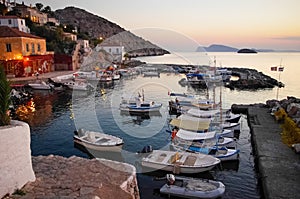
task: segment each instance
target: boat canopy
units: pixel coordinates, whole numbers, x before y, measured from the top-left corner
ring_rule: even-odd
[[[214,131],[203,133],[199,133],[186,130],[182,129],[179,129],[179,130],[176,135],[178,137],[185,140],[196,140],[211,139],[215,137],[216,132]]]
[[[210,120],[205,120],[199,121],[184,119],[183,119],[176,118],[171,120],[170,125],[178,127],[178,128],[183,129],[195,131],[203,131],[208,129],[210,124]]]

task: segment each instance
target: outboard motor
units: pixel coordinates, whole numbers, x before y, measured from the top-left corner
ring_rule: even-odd
[[[167,184],[170,185],[174,184],[175,180],[175,176],[172,174],[167,174],[166,176],[167,180]]]
[[[144,147],[143,148],[139,153],[149,153],[153,151],[153,149],[151,145],[148,145]]]

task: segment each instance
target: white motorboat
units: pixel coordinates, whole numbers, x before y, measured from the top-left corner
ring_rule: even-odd
[[[210,199],[222,197],[225,191],[225,185],[221,182],[212,180],[191,178],[187,177],[175,176],[171,174],[167,174],[167,183],[160,188],[160,193],[185,198],[201,198]]]
[[[39,90],[50,90],[52,89],[51,85],[46,83],[45,81],[41,80],[36,80],[35,82],[29,83],[28,82],[28,87],[29,85],[32,89]]]
[[[153,101],[147,102],[144,99],[144,92],[141,96],[140,94],[134,99],[128,99],[122,98],[120,105],[120,110],[124,112],[124,111],[129,112],[141,113],[158,112],[162,106],[162,104],[161,103],[157,103]]]
[[[194,145],[202,147],[225,146],[228,147],[235,147],[236,143],[235,139],[227,137],[222,137],[214,131],[202,133],[199,133],[191,131],[180,129],[179,129],[173,141],[174,145],[179,143],[183,145],[188,146]]]
[[[124,143],[122,139],[118,137],[111,135],[99,132],[89,131],[84,131],[83,129],[79,129],[79,130],[74,132],[74,142],[88,149],[94,150],[105,151],[120,152]]]
[[[148,156],[142,158],[141,162],[142,166],[157,169],[168,171],[172,171],[174,173],[196,173],[208,171],[212,169],[215,166],[220,163],[219,159],[212,156],[199,153],[198,154],[194,153],[184,152],[166,151],[160,150],[153,150]]]
[[[230,110],[221,110],[217,109],[207,110],[202,110],[194,108],[192,108],[187,111],[187,114],[195,117],[206,118],[214,118],[220,120],[221,117],[222,119],[222,121],[225,122],[237,123],[239,120],[241,116],[240,114],[233,114]],[[221,112],[222,111],[222,115]]]
[[[90,84],[83,81],[75,81],[69,80],[71,81],[67,81],[63,83],[63,85],[68,87],[68,88],[72,90],[83,91],[88,91],[93,89],[93,86]]]

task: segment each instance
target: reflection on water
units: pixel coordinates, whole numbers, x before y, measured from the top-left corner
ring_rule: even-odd
[[[124,120],[123,124],[133,123],[133,124],[146,126],[150,124],[151,117],[153,120],[153,117],[162,117],[162,114],[158,111],[146,113],[138,113],[126,111],[120,111],[120,115],[122,116],[126,116],[126,117],[131,120],[125,121]]]
[[[105,88],[105,94],[97,96],[98,91],[90,93],[68,92],[69,91],[41,93],[35,93],[34,100],[38,114],[34,114],[31,127],[31,145],[32,155],[47,155],[52,154],[67,157],[74,155],[87,158],[91,158],[95,157],[111,159],[130,163],[136,166],[138,171],[144,171],[140,166],[140,157],[136,156],[136,152],[141,150],[144,146],[152,145],[153,149],[164,149],[169,147],[170,139],[170,134],[165,132],[169,129],[168,122],[170,119],[167,106],[170,99],[167,90],[194,94],[203,95],[203,91],[196,91],[191,88],[182,88],[178,83],[181,77],[180,75],[169,75],[161,74],[160,78],[148,78],[136,77],[133,85],[133,80],[121,80],[111,88]],[[257,188],[253,159],[251,152],[250,135],[247,125],[246,118],[242,118],[241,123],[242,129],[237,142],[237,145],[240,150],[240,161],[227,162],[207,173],[191,175],[194,177],[203,177],[222,181],[226,185],[226,190],[224,198],[239,198],[242,196],[246,198],[260,198]],[[110,153],[95,151],[89,151],[77,145],[74,145],[73,138],[74,129],[83,128],[89,130],[99,131],[123,138],[124,144],[122,152],[114,154]],[[135,90],[140,90],[144,85],[146,97],[163,105],[159,113],[147,115],[139,115],[126,113],[121,113],[119,109],[120,100],[123,93],[131,93]],[[159,189],[163,182],[159,181],[153,181],[153,177],[163,177],[167,172],[158,171],[153,172],[137,174],[141,198],[164,198],[159,194],[155,194],[155,190]],[[237,100],[248,95],[240,96],[240,92],[225,90],[223,97],[227,99],[231,98],[235,100],[227,102],[228,106],[234,103],[241,103]]]

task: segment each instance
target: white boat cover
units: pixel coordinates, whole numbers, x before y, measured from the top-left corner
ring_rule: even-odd
[[[209,118],[207,117],[212,117],[218,113],[220,113],[220,110],[214,109],[216,110],[206,110],[208,111],[193,108],[191,109],[190,109],[186,112],[189,114],[193,116],[200,117]]]
[[[182,139],[192,141],[192,140],[196,140],[211,139],[215,137],[216,132],[214,131],[203,133],[199,133],[186,130],[182,129],[179,129],[179,130],[176,135],[178,137]]]

